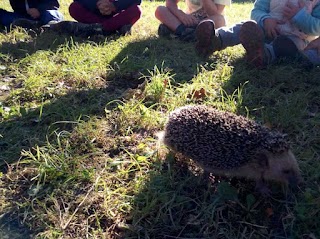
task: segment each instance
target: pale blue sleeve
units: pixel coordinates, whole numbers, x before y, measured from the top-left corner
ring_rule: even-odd
[[[307,12],[305,8],[301,9],[292,19],[292,23],[296,26],[304,33],[308,35],[320,36],[320,4],[317,4],[314,8],[311,14]]]
[[[254,2],[254,6],[251,12],[251,19],[255,21],[262,27],[263,27],[263,22],[266,18],[270,18],[270,0],[257,0]]]

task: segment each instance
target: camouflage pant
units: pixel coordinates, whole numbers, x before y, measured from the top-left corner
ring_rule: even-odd
[[[207,14],[204,10],[203,8],[202,8],[190,14],[193,16],[198,20],[199,20],[199,22],[207,18],[208,18]]]

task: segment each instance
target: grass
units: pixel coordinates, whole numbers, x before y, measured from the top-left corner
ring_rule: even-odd
[[[202,59],[196,55],[193,44],[158,38],[157,31],[158,21],[153,17],[156,6],[164,3],[144,1],[142,7],[144,16],[135,24],[132,36],[83,39],[49,33],[37,34],[18,29],[6,34],[0,33],[0,79],[0,162],[2,171],[0,181],[0,238],[180,238],[299,238],[309,239],[320,238],[320,157],[319,68],[305,69],[297,63],[280,62],[263,70],[252,69],[245,63],[243,47],[238,46],[215,53],[208,59]],[[175,108],[187,104],[205,104],[246,116],[287,134],[299,163],[305,183],[292,196],[278,185],[271,185],[273,196],[265,199],[255,192],[253,182],[244,180],[210,180],[191,162],[175,156],[157,143],[156,133],[163,129],[168,113]],[[246,19],[252,7],[252,1],[235,2],[225,11],[230,24]],[[67,12],[69,1],[63,1],[61,8],[67,20],[71,19]],[[6,2],[4,8],[10,9]]]

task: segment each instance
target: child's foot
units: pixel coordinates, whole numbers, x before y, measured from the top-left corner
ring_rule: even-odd
[[[287,36],[279,35],[273,42],[273,47],[276,57],[288,57],[293,58],[297,57],[297,56],[299,52],[297,47],[293,41],[289,38]]]
[[[43,25],[38,21],[32,20],[21,18],[17,19],[12,22],[12,27],[19,27],[24,28],[30,30],[35,30],[41,27]]]
[[[186,27],[178,37],[180,40],[187,42],[191,42],[195,41],[195,28],[190,27]]]
[[[0,32],[4,32],[6,29],[0,22]]]
[[[196,29],[195,36],[196,34],[196,50],[198,54],[206,57],[213,53],[213,52],[217,51],[221,49],[221,41],[219,36],[216,32],[215,29],[215,25],[213,21],[208,19],[200,22]]]
[[[59,33],[61,33],[68,34],[76,36],[87,37],[95,35],[105,35],[108,33],[103,30],[102,25],[97,23],[93,24],[86,24],[78,22],[70,21],[62,21],[55,24],[50,25],[50,29]]]
[[[169,37],[173,32],[164,24],[160,24],[158,28],[158,35],[161,37]]]
[[[265,67],[264,54],[264,34],[262,30],[256,23],[252,21],[248,21],[243,24],[241,28],[239,37],[241,43],[246,50],[247,56],[247,61],[251,64],[258,68],[262,68]]]
[[[119,34],[124,36],[125,35],[131,35],[131,31],[132,25],[130,24],[129,24],[122,26],[119,30]]]
[[[173,31],[164,24],[160,24],[158,28],[158,35],[161,37],[165,37],[171,39],[175,39],[177,38],[183,41],[190,42],[195,40],[195,29],[191,27],[186,27],[179,33]]]

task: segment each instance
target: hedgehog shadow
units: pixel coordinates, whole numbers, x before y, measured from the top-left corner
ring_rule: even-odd
[[[247,230],[248,235],[256,235],[258,239],[262,234],[265,238],[272,236],[284,236],[289,234],[282,226],[280,213],[275,213],[270,217],[265,216],[265,210],[271,206],[271,199],[261,198],[259,194],[251,192],[254,190],[254,183],[245,179],[238,179],[236,180],[224,177],[216,177],[205,172],[191,160],[180,154],[175,154],[169,152],[165,161],[158,161],[153,164],[160,170],[150,172],[150,178],[138,194],[134,197],[132,209],[126,223],[132,226],[130,231],[123,231],[124,238],[218,238],[216,235],[222,235],[219,238],[238,238],[237,231]],[[269,227],[259,231],[253,226],[247,226],[254,222],[267,226]],[[242,220],[243,224],[237,222]]]

